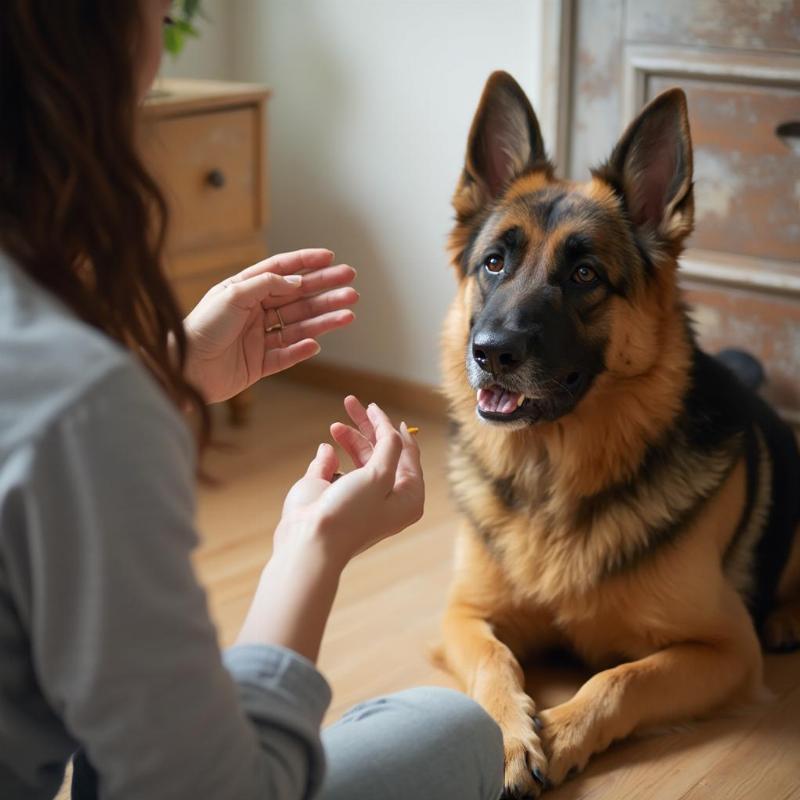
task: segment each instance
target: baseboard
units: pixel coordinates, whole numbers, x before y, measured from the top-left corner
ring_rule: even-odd
[[[284,374],[287,379],[307,385],[338,392],[343,395],[354,394],[365,403],[375,402],[382,406],[399,406],[429,417],[444,419],[447,414],[447,405],[444,398],[436,387],[407,380],[343,366],[321,362],[309,361],[294,366]],[[415,421],[409,417],[409,425]]]

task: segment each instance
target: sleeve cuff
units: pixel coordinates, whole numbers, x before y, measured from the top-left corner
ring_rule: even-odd
[[[301,655],[285,647],[274,645],[245,644],[231,647],[223,653],[223,661],[237,686],[255,691],[263,690],[272,697],[276,693],[292,705],[306,718],[319,727],[330,703],[332,694],[328,683],[313,663]]]
[[[325,759],[320,737],[320,729],[323,717],[330,703],[331,691],[327,681],[310,661],[291,650],[275,645],[235,645],[223,653],[223,662],[235,682],[242,709],[252,722],[262,747],[269,749],[271,737],[276,727],[304,744],[308,760],[308,773],[306,797],[311,797],[322,782],[325,770]]]

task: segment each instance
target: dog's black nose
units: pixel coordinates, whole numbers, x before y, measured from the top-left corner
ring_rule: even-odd
[[[474,360],[483,370],[496,376],[512,372],[521,364],[525,356],[526,340],[523,335],[510,332],[496,333],[484,333],[478,332],[473,339],[472,352]]]

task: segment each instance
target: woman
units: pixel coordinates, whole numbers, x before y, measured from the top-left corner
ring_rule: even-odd
[[[338,459],[325,443],[287,497],[268,561],[236,646],[221,656],[203,595],[192,571],[195,453],[187,415],[203,444],[209,432],[204,402],[220,400],[319,351],[316,336],[351,322],[353,269],[332,264],[330,251],[310,250],[278,256],[245,270],[210,291],[183,324],[160,268],[165,219],[162,197],[139,161],[133,145],[136,109],[159,68],[165,0],[5,0],[0,7],[0,798],[51,798],[60,786],[67,760],[77,750],[74,797],[133,798],[496,798],[501,788],[502,752],[499,733],[487,715],[458,693],[433,689],[414,690],[363,704],[320,736],[319,726],[331,693],[313,664],[342,569],[356,553],[414,522],[422,512],[423,488],[418,449],[404,425],[398,431],[380,409],[348,398],[346,405],[355,427],[338,424],[331,431],[353,460],[355,469],[333,484]]]

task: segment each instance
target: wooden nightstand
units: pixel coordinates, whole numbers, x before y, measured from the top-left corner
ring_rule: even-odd
[[[231,274],[266,257],[267,247],[265,235],[268,215],[266,172],[266,108],[269,92],[266,88],[251,84],[210,81],[170,79],[159,81],[152,95],[145,103],[142,145],[146,161],[161,185],[170,207],[171,217],[167,253],[167,270],[184,310],[189,311],[209,288]],[[229,405],[232,423],[244,423],[248,405],[245,395],[232,399]]]

